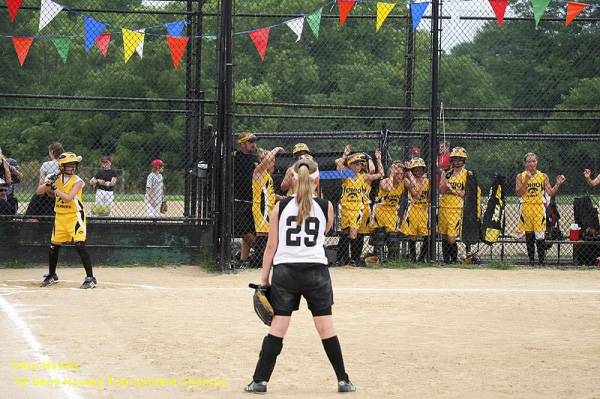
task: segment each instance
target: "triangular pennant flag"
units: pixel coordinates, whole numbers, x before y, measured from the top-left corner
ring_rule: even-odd
[[[171,53],[175,69],[177,70],[180,61],[184,52],[189,39],[188,37],[176,37],[166,36]]]
[[[106,59],[107,55],[107,52],[111,37],[111,33],[102,33],[97,39],[95,43],[102,53]]]
[[[69,50],[71,39],[72,38],[66,37],[60,37],[58,38],[53,38],[51,39],[55,46],[58,52],[62,59],[64,64],[66,64],[66,62]]]
[[[541,18],[550,2],[550,0],[530,0],[532,1],[534,16],[536,23],[536,27],[537,27]]]
[[[143,58],[143,52],[145,36],[145,28],[143,28],[135,31],[133,32],[139,33],[143,33],[144,35],[142,38],[142,39],[136,48],[136,51],[140,57],[141,58]]]
[[[566,18],[566,22],[565,26],[568,26],[571,21],[586,7],[590,5],[581,3],[573,2],[568,2],[568,5]]]
[[[88,17],[84,16],[85,38],[86,53],[93,45],[97,39],[104,29],[106,25],[100,22]]]
[[[264,58],[268,42],[268,39],[270,28],[271,27],[249,32],[249,35],[254,43],[257,49],[262,60],[264,60]]]
[[[26,58],[31,45],[34,39],[33,37],[13,37],[12,38],[14,46],[18,56],[21,65],[22,67]]]
[[[296,42],[300,40],[302,34],[304,22],[304,17],[300,17],[286,22],[284,23],[297,35],[297,39]]]
[[[50,0],[42,0],[40,10],[39,31],[41,31],[49,22],[53,20],[56,15],[63,9],[63,6]]]
[[[322,8],[306,16],[306,20],[316,38],[318,39],[322,10]]]
[[[207,42],[213,41],[217,39],[217,36],[215,35],[209,35],[211,36],[207,36],[203,37],[205,38]]]
[[[123,37],[124,50],[124,54],[125,64],[129,60],[132,55],[136,50],[138,46],[144,37],[144,33],[140,33],[125,29],[122,29]]]
[[[22,0],[6,0],[6,1],[11,18],[14,23],[14,21],[17,13],[21,5]]]
[[[355,4],[357,0],[338,0],[338,4],[340,23],[340,27],[342,27],[345,22],[347,16],[352,8]]]
[[[507,5],[508,0],[489,0],[489,2],[495,14],[500,27],[502,26],[503,20],[505,13]]]
[[[415,31],[421,19],[429,4],[429,2],[424,2],[426,3],[411,3],[411,11],[413,27],[413,32]]]
[[[376,31],[378,31],[390,12],[394,8],[395,4],[396,3],[377,3],[377,14]]]
[[[176,22],[170,23],[165,25],[167,29],[168,33],[169,36],[176,37],[180,37],[181,35],[186,22],[184,21],[178,21]]]

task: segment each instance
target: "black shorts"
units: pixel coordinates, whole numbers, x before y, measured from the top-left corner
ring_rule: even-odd
[[[286,316],[290,316],[292,312],[299,309],[300,300],[302,296],[306,299],[309,308],[314,316],[318,316],[331,315],[331,307],[334,303],[331,279],[327,265],[313,265],[309,266],[300,264],[279,264],[274,267],[270,295],[271,302],[275,315]]]
[[[248,233],[255,233],[254,217],[252,211],[252,204],[245,201],[234,200],[234,237],[239,238]]]

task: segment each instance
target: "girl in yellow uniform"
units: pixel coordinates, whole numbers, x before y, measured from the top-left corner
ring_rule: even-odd
[[[272,175],[275,163],[275,156],[279,153],[285,150],[281,147],[277,147],[272,150],[268,151],[262,148],[258,150],[258,159],[259,163],[255,168],[252,178],[252,193],[253,197],[252,210],[257,238],[254,247],[254,256],[247,266],[258,267],[262,267],[262,259],[268,238],[269,224],[269,219],[275,204],[276,199],[281,199],[282,197],[276,195],[274,191]]]
[[[387,233],[399,231],[398,226],[398,211],[401,197],[405,189],[404,176],[404,169],[401,161],[395,161],[391,166],[388,172],[388,177],[380,182],[379,187],[379,191],[373,209],[373,220],[371,225],[373,229],[381,228],[385,228]]]
[[[524,162],[526,170],[516,176],[516,188],[517,196],[521,197],[521,214],[519,220],[518,229],[525,232],[528,257],[530,266],[534,266],[535,260],[535,247],[537,244],[538,258],[540,266],[545,266],[545,242],[546,220],[545,209],[543,203],[543,190],[551,197],[555,196],[561,184],[567,179],[562,175],[557,176],[555,187],[550,186],[548,176],[537,169],[537,156],[533,153],[529,153],[525,155]]]
[[[444,263],[449,264],[456,263],[458,259],[458,245],[455,240],[460,230],[460,224],[463,201],[465,194],[466,181],[468,172],[464,167],[467,156],[466,150],[461,147],[454,147],[450,155],[450,160],[453,170],[441,175],[440,184],[440,193],[441,195],[439,203],[440,208],[439,215],[439,229],[442,239],[442,248]]]
[[[75,173],[82,159],[71,152],[65,152],[58,157],[59,175],[47,175],[44,183],[37,188],[36,194],[41,195],[45,194],[51,197],[55,197],[55,210],[56,214],[49,255],[49,273],[45,275],[41,285],[43,287],[49,286],[58,281],[56,270],[61,243],[74,240],[76,248],[79,254],[86,272],[85,282],[79,287],[83,289],[96,288],[97,282],[93,275],[91,259],[85,245],[86,235],[86,215],[81,197],[82,189],[85,183]]]
[[[418,262],[423,262],[428,252],[429,243],[428,212],[427,214],[428,204],[429,181],[425,172],[425,164],[423,159],[418,158],[411,161],[411,168],[405,179],[406,186],[409,190],[409,205],[407,209],[401,231],[406,235],[410,236],[409,249],[410,260],[416,263],[416,243],[418,234],[424,237]]]
[[[367,191],[367,183],[380,178],[383,176],[383,166],[381,162],[381,153],[379,149],[375,152],[376,163],[377,162],[378,173],[370,174],[362,172],[363,166],[367,164],[367,160],[364,154],[358,153],[349,157],[351,150],[351,145],[346,145],[343,156],[335,161],[338,170],[352,170],[355,175],[351,178],[346,178],[342,179],[342,195],[341,199],[342,209],[342,224],[341,222],[342,235],[338,244],[338,253],[337,258],[339,264],[346,264],[348,260],[348,245],[351,249],[351,261],[356,265],[361,265],[362,237],[358,238],[358,230],[361,225],[365,204],[365,194]],[[348,168],[344,165],[347,161]]]

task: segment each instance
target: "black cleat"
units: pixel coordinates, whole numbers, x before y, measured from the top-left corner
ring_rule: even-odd
[[[80,289],[91,289],[97,286],[97,282],[95,277],[86,277],[84,282],[80,287]]]
[[[244,391],[248,393],[250,393],[263,394],[267,392],[267,381],[257,382],[252,381],[252,382],[245,386],[244,387]]]
[[[46,274],[44,275],[44,279],[42,282],[40,286],[42,287],[46,287],[51,285],[55,283],[59,280],[58,276],[56,274],[50,275],[51,274]]]
[[[356,391],[356,387],[348,380],[342,380],[338,382],[338,392],[343,393],[347,393],[354,392]]]

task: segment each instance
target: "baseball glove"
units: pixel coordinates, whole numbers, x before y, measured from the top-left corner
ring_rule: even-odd
[[[253,301],[254,309],[256,313],[261,320],[265,325],[270,326],[271,324],[274,313],[273,309],[270,303],[270,286],[264,287],[254,284],[249,284],[249,287],[255,290],[253,297]]]
[[[162,214],[166,214],[168,209],[168,206],[166,201],[163,201],[161,204],[160,213]]]

